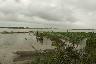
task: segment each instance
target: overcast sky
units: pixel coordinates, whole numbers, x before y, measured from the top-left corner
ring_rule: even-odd
[[[40,27],[52,27],[73,28],[96,28],[96,0],[0,0],[0,26],[23,26]]]

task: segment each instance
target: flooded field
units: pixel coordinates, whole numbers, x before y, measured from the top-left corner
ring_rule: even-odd
[[[44,39],[44,43],[43,44],[39,42],[37,42],[36,37],[33,33],[29,35],[28,33],[23,33],[17,34],[19,33],[15,33],[13,34],[0,34],[0,63],[3,64],[13,64],[13,58],[17,55],[13,54],[13,53],[17,51],[35,51],[35,49],[38,50],[52,49],[55,48],[51,46],[52,42],[49,40],[45,38]]]
[[[63,57],[63,59],[61,59],[61,57],[62,56],[67,56],[65,55],[70,56],[66,58],[71,60],[69,61],[74,62],[71,64],[78,63],[78,61],[82,61],[83,63],[83,60],[80,60],[76,61],[74,60],[78,60],[73,58],[77,55],[80,59],[81,58],[85,59],[86,58],[82,55],[89,54],[91,53],[86,52],[88,50],[89,52],[90,45],[95,46],[94,45],[90,43],[94,43],[95,45],[96,39],[96,33],[94,32],[87,32],[89,33],[85,32],[62,32],[46,31],[41,31],[43,30],[39,31],[35,30],[33,31],[30,29],[4,29],[0,31],[0,64],[45,64],[51,62],[51,63],[54,62],[53,64],[56,64],[55,62],[59,59],[65,62],[70,63],[66,61],[68,60],[63,60],[67,57]],[[94,46],[93,49],[91,46],[92,49],[91,50],[92,53],[92,50],[94,50]],[[61,55],[59,58],[57,57],[60,55]],[[52,59],[55,59],[56,61],[54,61]],[[88,56],[86,57],[90,59]],[[52,60],[53,61],[49,61],[51,60]],[[57,62],[58,63],[60,61]]]

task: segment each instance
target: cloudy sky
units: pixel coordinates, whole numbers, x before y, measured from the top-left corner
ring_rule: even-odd
[[[25,26],[34,27],[51,27],[68,28],[96,28],[96,0],[0,0],[0,26],[23,26],[27,27]]]

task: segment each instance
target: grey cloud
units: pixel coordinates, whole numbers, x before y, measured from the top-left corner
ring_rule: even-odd
[[[43,24],[46,23],[47,25],[47,23],[51,24],[58,25],[60,26],[62,22],[62,26],[64,25],[68,25],[77,26],[75,27],[80,26],[78,27],[82,26],[84,27],[88,26],[89,28],[89,24],[91,26],[94,24],[96,24],[95,20],[96,20],[95,18],[96,16],[95,17],[96,14],[93,14],[96,12],[92,12],[96,10],[95,4],[96,6],[96,1],[94,0],[0,0],[0,20],[4,20],[9,21],[7,20],[15,21],[20,22],[18,21],[27,22],[34,22],[39,23],[37,22],[41,23],[40,22]],[[89,14],[92,13],[91,15]]]
[[[87,11],[96,11],[96,0],[77,0],[79,1],[75,2],[76,5],[82,9],[85,9]]]
[[[67,5],[62,5],[65,3],[63,2],[62,1],[58,3],[59,0],[56,0],[58,1],[54,3],[55,0],[50,1],[52,0],[48,1],[48,0],[45,1],[43,0],[40,2],[39,0],[34,1],[36,0],[29,0],[30,2],[31,3],[27,2],[30,4],[24,4],[26,3],[22,1],[24,0],[19,1],[19,3],[15,3],[19,0],[12,0],[14,1],[10,0],[5,0],[7,1],[3,4],[1,4],[0,9],[1,12],[5,14],[14,14],[12,15],[19,13],[17,14],[22,14],[30,16],[40,16],[42,18],[49,20],[55,20],[60,21],[58,20],[64,21],[65,20],[69,20],[69,18],[72,19],[69,17],[72,17],[72,11],[66,7],[63,7]],[[37,2],[39,1],[40,3]],[[10,3],[11,2],[13,3]]]

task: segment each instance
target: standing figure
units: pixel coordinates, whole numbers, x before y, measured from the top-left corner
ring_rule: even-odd
[[[43,44],[43,33],[40,33],[40,40],[39,38],[40,42],[41,43]]]
[[[39,34],[37,30],[36,35],[37,43],[39,39]]]

